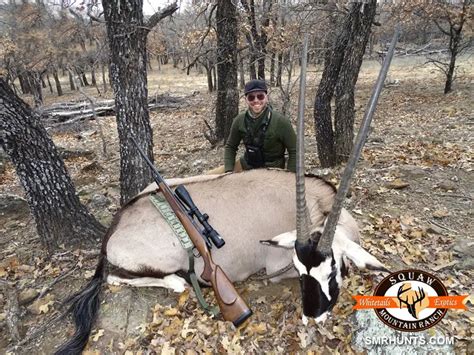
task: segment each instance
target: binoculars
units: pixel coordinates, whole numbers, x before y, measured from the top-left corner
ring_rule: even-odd
[[[203,235],[214,244],[217,248],[221,248],[225,243],[224,239],[220,236],[217,232],[208,222],[209,217],[206,213],[202,214],[195,204],[186,188],[182,185],[176,186],[175,193],[176,195],[185,207],[187,211],[191,217],[195,217],[203,227],[204,229],[202,232]],[[211,245],[208,243],[209,247]]]

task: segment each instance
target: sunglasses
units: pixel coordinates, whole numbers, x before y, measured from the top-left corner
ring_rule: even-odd
[[[261,93],[260,93],[256,95],[252,94],[248,94],[247,96],[247,100],[250,102],[255,101],[253,100],[257,99],[261,101],[265,99],[265,94]]]

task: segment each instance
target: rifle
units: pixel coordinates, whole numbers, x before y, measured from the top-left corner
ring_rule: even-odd
[[[202,214],[201,212],[195,204],[186,188],[182,185],[180,185],[175,188],[175,194],[179,199],[186,207],[190,217],[196,217],[199,222],[204,228],[202,234],[209,240],[218,248],[224,246],[225,242],[215,229],[207,222],[209,217],[206,213]],[[210,246],[209,242],[207,246]]]
[[[242,298],[238,293],[231,282],[221,268],[213,262],[211,255],[204,239],[200,232],[195,226],[189,215],[178,201],[174,193],[161,176],[158,171],[140,147],[134,137],[131,137],[132,141],[149,167],[151,168],[154,179],[167,202],[183,226],[191,240],[201,256],[204,262],[204,268],[200,278],[211,283],[219,307],[224,319],[233,323],[236,327],[240,325],[248,318],[252,315],[252,312]]]

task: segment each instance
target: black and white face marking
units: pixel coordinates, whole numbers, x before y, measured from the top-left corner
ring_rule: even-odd
[[[339,294],[340,286],[338,282],[339,277],[337,277],[338,269],[333,255],[325,255],[318,251],[316,242],[311,238],[307,243],[302,244],[297,241],[295,243],[295,255],[293,259],[294,264],[300,275],[300,281],[302,294],[303,312],[303,323],[307,324],[307,317],[313,318],[318,322],[324,321],[336,302]]]

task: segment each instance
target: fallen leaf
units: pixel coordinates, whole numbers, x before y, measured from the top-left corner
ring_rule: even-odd
[[[262,322],[258,323],[250,323],[245,329],[245,334],[252,336],[255,334],[257,334],[261,335],[267,333],[267,327],[266,323]]]
[[[306,331],[302,330],[303,331],[298,331],[297,335],[300,340],[300,345],[302,349],[306,348],[308,344],[308,335]]]
[[[333,334],[333,333],[323,326],[318,326],[317,329],[319,333],[325,337],[330,340],[332,340],[336,337]]]
[[[412,216],[401,216],[400,219],[401,223],[407,226],[413,226],[415,218]]]
[[[446,217],[450,215],[449,211],[445,209],[439,209],[435,211],[434,211],[432,215],[436,218],[442,218]]]
[[[182,329],[183,323],[184,322],[180,319],[175,317],[176,318],[173,318],[170,324],[164,329],[164,333],[168,339],[170,339],[174,338],[178,335],[179,335]]]
[[[409,186],[410,184],[407,182],[403,181],[400,179],[396,179],[386,185],[386,187],[392,189],[402,189]]]
[[[199,322],[196,327],[198,331],[206,336],[208,336],[212,334],[213,330],[213,328],[203,323]]]
[[[191,321],[191,319],[187,318],[184,322],[181,333],[181,337],[184,339],[185,339],[189,336],[188,335],[196,333],[196,329],[189,328],[189,325]]]
[[[95,342],[97,342],[100,338],[101,337],[104,335],[104,329],[100,329],[93,335],[92,340]]]
[[[119,292],[122,288],[122,286],[121,285],[107,284],[108,288],[111,293],[115,293]]]
[[[420,238],[424,236],[426,233],[422,230],[412,230],[410,233],[410,237],[416,238]]]
[[[47,313],[50,309],[50,308],[54,303],[54,299],[55,299],[54,295],[50,294],[49,294],[44,297],[39,299],[38,299],[26,308],[33,314],[34,314],[38,315],[43,313]]]
[[[40,315],[41,313],[45,314],[48,313],[49,309],[49,308],[52,304],[52,302],[39,306],[41,307],[39,307],[39,311]]]
[[[164,311],[164,315],[169,316],[176,316],[178,313],[178,309],[174,308],[169,308]]]
[[[385,250],[386,251],[391,254],[396,255],[397,253],[398,252],[389,245],[390,244],[384,244],[384,246],[383,246]]]
[[[186,303],[189,298],[189,289],[186,289],[185,291],[180,294],[178,301],[178,306],[181,307]]]

